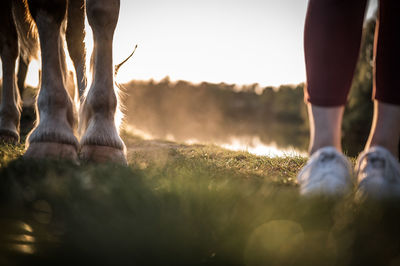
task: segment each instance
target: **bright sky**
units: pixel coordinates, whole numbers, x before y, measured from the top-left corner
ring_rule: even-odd
[[[302,52],[302,32],[306,7],[306,0],[174,0],[167,1],[160,0],[125,1],[120,18],[120,27],[116,35],[116,46],[128,54],[134,43],[138,43],[139,47],[134,59],[121,72],[121,79],[132,77],[143,79],[148,79],[152,77],[159,79],[169,75],[172,80],[182,79],[197,82],[205,81],[247,84],[256,82],[266,85],[278,85],[282,83],[295,83],[304,80],[304,67]],[[125,31],[122,25],[130,25]],[[124,54],[116,54],[116,60]]]
[[[196,82],[206,81],[245,84],[258,83],[262,86],[304,82],[305,76],[303,46],[303,29],[308,0],[159,0],[131,1],[122,0],[120,19],[115,38],[115,61],[119,62],[130,53],[135,43],[139,45],[135,55],[120,71],[119,80],[124,81],[134,79],[161,79],[168,75],[173,80],[181,79]],[[376,9],[376,1],[372,1],[374,5]]]
[[[262,86],[304,82],[305,78],[303,47],[303,31],[307,0],[158,0],[149,0],[139,1],[121,0],[121,11],[114,42],[114,59],[117,64],[132,52],[135,43],[139,46],[133,58],[120,69],[118,81],[125,82],[134,79],[152,79],[159,80],[168,75],[173,80],[220,82],[243,84],[258,83]],[[32,69],[29,74],[28,83],[37,83],[37,72]],[[371,14],[376,7],[376,0],[372,0],[368,13]],[[88,47],[91,47],[91,34],[88,34]]]

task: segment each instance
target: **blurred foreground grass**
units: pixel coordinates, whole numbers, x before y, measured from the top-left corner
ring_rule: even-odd
[[[312,199],[300,198],[294,180],[297,172],[305,162],[304,158],[275,158],[259,157],[243,152],[231,152],[215,146],[186,145],[163,141],[143,140],[125,133],[124,138],[128,147],[129,167],[90,164],[78,166],[65,162],[23,160],[21,156],[24,146],[0,146],[0,265],[372,265],[400,265],[400,210],[396,202],[380,202],[361,204],[354,202],[352,195],[342,199],[316,198]]]

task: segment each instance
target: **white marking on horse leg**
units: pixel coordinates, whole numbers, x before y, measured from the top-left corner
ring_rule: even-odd
[[[0,5],[0,56],[2,61],[3,81],[3,85],[0,109],[0,140],[10,142],[19,142],[19,126],[21,102],[19,92],[17,88],[15,72],[16,62],[18,55],[18,39],[15,25],[12,16],[12,1],[2,1]]]
[[[81,139],[81,144],[82,148],[81,153],[82,159],[96,161],[111,161],[115,162],[126,163],[125,146],[119,135],[119,131],[116,125],[116,115],[118,107],[118,100],[117,89],[114,85],[114,77],[112,51],[113,34],[118,20],[119,8],[119,0],[87,0],[87,15],[88,21],[93,31],[94,42],[93,59],[93,81],[81,108],[80,131],[83,135]]]
[[[29,0],[29,8],[38,28],[42,58],[42,72],[41,85],[37,102],[38,116],[39,123],[29,136],[28,141],[29,146],[25,156],[32,157],[46,157],[61,158],[77,160],[77,156],[78,142],[74,134],[76,126],[76,114],[73,103],[65,87],[64,80],[65,74],[62,72],[60,52],[61,39],[61,24],[65,17],[66,9],[66,0],[53,0],[49,1],[39,0]]]

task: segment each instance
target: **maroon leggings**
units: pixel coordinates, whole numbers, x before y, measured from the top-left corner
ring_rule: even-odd
[[[367,0],[310,0],[307,13],[304,36],[305,58],[307,78],[307,85],[304,90],[305,100],[313,105],[331,107],[345,105],[353,77],[359,53],[365,9]],[[400,4],[400,0],[380,0],[378,20],[375,34],[374,55],[374,98],[381,102],[400,105]]]

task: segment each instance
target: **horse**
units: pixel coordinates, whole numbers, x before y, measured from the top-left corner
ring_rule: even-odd
[[[3,85],[0,108],[0,140],[10,142],[18,142],[20,138],[21,97],[28,65],[31,60],[40,56],[41,68],[39,91],[36,102],[36,125],[27,137],[24,157],[39,159],[47,158],[54,159],[63,159],[75,161],[112,162],[126,164],[126,147],[120,136],[117,116],[120,112],[118,90],[114,82],[114,69],[112,53],[114,32],[119,18],[120,0],[1,0],[0,5],[0,54],[3,70]],[[87,85],[86,69],[86,56],[84,40],[85,34],[85,14],[93,32],[94,46],[91,59],[92,79],[90,86]],[[72,59],[75,72],[73,76],[68,70],[66,60],[68,55]],[[15,72],[18,58],[18,74]]]

